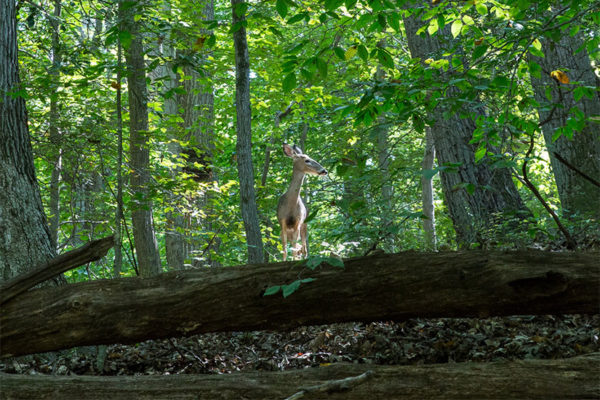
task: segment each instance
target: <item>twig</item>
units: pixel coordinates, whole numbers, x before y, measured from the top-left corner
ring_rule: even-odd
[[[578,168],[574,166],[565,159],[558,153],[556,152],[551,153],[562,163],[570,169],[574,171],[590,182],[594,185],[598,187],[600,187],[600,182],[599,182],[578,169]]]
[[[338,380],[329,381],[322,384],[304,388],[284,400],[294,400],[302,398],[305,394],[318,392],[319,393],[327,392],[327,393],[347,391],[358,385],[363,383],[370,379],[374,376],[374,372],[372,370],[368,370],[363,374]]]
[[[527,165],[535,144],[534,135],[531,135],[530,141],[530,145],[525,157],[525,160],[522,167],[523,180],[525,184],[552,217],[558,227],[561,231],[565,237],[567,243],[567,247],[569,250],[573,250],[578,246],[566,228],[562,224],[560,220],[556,214],[549,206],[540,193],[530,180],[529,181],[527,170]]]

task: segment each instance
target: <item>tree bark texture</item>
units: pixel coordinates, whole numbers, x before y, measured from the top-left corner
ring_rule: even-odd
[[[184,80],[185,93],[181,99],[184,111],[184,122],[187,138],[192,144],[192,151],[195,151],[194,158],[187,161],[191,164],[196,163],[201,165],[201,170],[196,174],[199,185],[198,195],[194,200],[195,206],[200,211],[192,221],[192,229],[203,233],[200,238],[191,237],[191,247],[194,257],[191,262],[194,267],[211,266],[219,266],[218,261],[214,260],[214,255],[218,250],[221,242],[211,222],[218,212],[215,208],[211,199],[214,193],[211,189],[212,183],[218,179],[214,166],[215,141],[214,122],[214,92],[212,78],[209,67],[213,53],[211,49],[202,47],[198,53],[198,67],[203,68],[202,76],[195,67],[187,66],[182,67],[186,76],[191,78]],[[214,0],[203,0],[198,3],[198,12],[197,21],[214,21]],[[213,34],[213,30],[206,30],[199,22],[197,28],[199,37],[207,37]]]
[[[54,13],[50,18],[50,26],[52,33],[52,65],[50,72],[52,79],[53,90],[50,99],[49,127],[50,147],[48,157],[53,166],[50,183],[49,221],[49,227],[52,245],[56,250],[58,247],[58,237],[60,218],[60,183],[62,164],[62,140],[60,131],[58,126],[59,122],[59,98],[60,74],[62,59],[60,36],[61,0],[54,0]]]
[[[503,252],[472,252],[422,253],[410,252],[346,259],[344,269],[323,264],[313,271],[294,262],[199,270],[175,271],[151,278],[129,278],[73,284],[55,289],[40,289],[24,293],[4,306],[0,315],[0,355],[5,356],[49,351],[77,346],[116,343],[133,343],[152,338],[163,338],[209,332],[292,328],[297,326],[352,321],[404,320],[409,318],[470,317],[572,313],[598,313],[600,304],[598,254],[529,251]],[[302,284],[297,291],[284,299],[280,293],[263,297],[266,288],[277,285],[286,285],[303,278],[315,278],[312,282]]]
[[[28,128],[26,106],[23,96],[17,94],[21,89],[19,77],[17,39],[16,32],[15,1],[6,1],[0,8],[0,275],[1,282],[28,271],[35,266],[44,263],[55,255],[55,250],[52,245],[34,169],[33,157]]]
[[[235,52],[236,74],[236,101],[237,123],[237,142],[236,147],[237,163],[240,186],[240,196],[242,216],[244,224],[248,249],[248,262],[253,263],[262,262],[264,258],[263,251],[262,237],[260,229],[254,184],[254,173],[252,159],[251,122],[250,87],[250,81],[249,76],[250,68],[246,30],[244,25],[246,21],[245,15],[238,15],[236,11],[237,5],[242,4],[243,0],[231,0],[233,20],[233,25],[237,30],[233,33]]]
[[[435,223],[435,213],[433,192],[433,179],[423,175],[421,176],[422,200],[422,205],[424,218],[422,222],[425,235],[425,243],[428,250],[436,250],[437,246],[437,239]],[[433,170],[435,155],[435,148],[430,127],[426,127],[425,147],[422,165],[422,171]]]
[[[132,171],[130,178],[131,189],[133,193],[132,223],[133,227],[134,244],[138,260],[140,275],[145,276],[152,276],[161,272],[161,263],[153,223],[152,203],[149,197],[148,186],[150,182],[149,161],[149,142],[146,74],[145,69],[142,36],[134,19],[135,13],[142,2],[136,2],[136,6],[129,6],[126,10],[121,9],[123,30],[131,33],[131,40],[125,48],[125,55],[127,68],[130,138],[129,142],[130,152],[130,167]]]
[[[128,376],[105,377],[97,376],[33,376],[0,374],[0,382],[2,386],[2,399],[49,399],[78,400],[133,399],[281,399],[288,398],[304,389],[329,384],[340,380],[359,376],[369,371],[370,378],[344,389],[340,387],[326,392],[307,393],[302,399],[413,399],[417,400],[432,399],[480,400],[485,399],[519,400],[532,399],[597,399],[600,395],[598,376],[600,372],[600,353],[592,353],[568,359],[544,360],[502,361],[486,363],[462,363],[409,366],[392,366],[356,364],[334,364],[327,366],[280,372],[250,372],[216,375]]]
[[[531,58],[541,66],[541,77],[531,76],[536,101],[540,104],[539,113],[540,121],[544,122],[542,129],[549,155],[562,207],[568,216],[575,213],[588,214],[600,219],[600,188],[594,185],[566,165],[559,161],[555,155],[557,153],[570,163],[589,176],[596,179],[600,176],[600,123],[587,121],[584,128],[574,134],[572,139],[562,136],[553,141],[553,136],[558,128],[567,126],[570,119],[577,120],[571,110],[576,109],[580,110],[586,118],[600,115],[600,98],[596,92],[591,99],[584,96],[577,102],[574,97],[574,89],[580,85],[594,87],[600,86],[600,80],[595,74],[580,34],[572,36],[567,33],[561,33],[560,40],[556,42],[549,38],[541,39],[545,58],[533,57]],[[566,73],[570,80],[571,84],[560,84],[549,75],[556,70],[560,70]],[[548,89],[551,99],[545,97]],[[575,51],[583,46],[582,51]]]
[[[428,116],[433,120],[431,130],[439,166],[458,165],[456,170],[441,171],[440,176],[446,204],[456,232],[458,241],[461,246],[483,241],[478,232],[485,231],[495,224],[498,217],[506,212],[527,212],[514,183],[508,168],[492,168],[486,162],[485,158],[479,162],[475,161],[475,146],[469,143],[476,127],[473,118],[461,118],[460,112],[452,112],[441,102]],[[424,60],[428,58],[439,59],[448,46],[442,42],[441,36],[450,38],[449,24],[441,31],[432,36],[425,32],[420,35],[415,34],[423,24],[420,16],[412,15],[404,19],[408,45],[412,56]],[[449,86],[446,90],[446,98],[458,97],[459,93],[457,88]],[[472,116],[481,113],[473,105],[470,109],[463,108],[462,112]],[[470,195],[465,188],[460,185],[473,184],[475,189]],[[448,38],[447,43],[453,42]]]
[[[3,283],[0,287],[0,304],[3,304],[34,286],[67,271],[87,263],[98,260],[105,256],[109,249],[113,247],[114,243],[113,236],[87,243],[81,247],[59,255],[55,257],[48,262],[26,273],[17,276]]]

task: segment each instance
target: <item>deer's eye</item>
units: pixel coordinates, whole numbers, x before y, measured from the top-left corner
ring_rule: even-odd
[[[310,163],[310,160],[306,159],[305,162],[305,163],[309,164],[307,163]]]

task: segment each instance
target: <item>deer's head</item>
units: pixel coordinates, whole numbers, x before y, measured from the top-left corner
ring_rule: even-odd
[[[298,171],[307,174],[324,176],[328,173],[326,169],[321,165],[317,162],[302,152],[302,151],[298,146],[294,145],[291,146],[285,143],[283,145],[283,150],[285,155],[293,159],[293,165],[294,171]]]

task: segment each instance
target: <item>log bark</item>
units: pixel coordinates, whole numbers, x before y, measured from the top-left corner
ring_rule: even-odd
[[[552,253],[537,251],[505,252],[480,252],[469,252],[381,254],[345,260],[345,269],[322,264],[312,271],[295,262],[290,262],[190,271],[174,271],[150,278],[136,278],[78,283],[54,289],[40,289],[23,293],[18,300],[7,303],[0,314],[0,353],[2,357],[50,351],[77,346],[116,343],[133,343],[148,339],[190,335],[203,332],[285,329],[306,325],[353,321],[405,320],[409,318],[464,317],[576,313],[598,313],[600,303],[598,253]],[[285,299],[281,294],[262,296],[268,286],[286,284],[309,277],[316,280],[301,285],[297,291]]]
[[[600,395],[598,376],[600,372],[600,352],[562,360],[530,360],[510,362],[439,364],[415,366],[384,366],[352,364],[335,364],[324,367],[278,372],[257,372],[222,375],[123,376],[113,377],[87,376],[31,376],[0,374],[0,381],[2,388],[1,399],[100,399],[230,399],[234,398],[253,399],[279,399],[288,398],[306,388],[328,385],[331,390],[326,393],[317,391],[304,394],[303,399],[325,398],[330,399],[461,399],[597,399]],[[359,376],[369,371],[369,378],[349,385],[336,385],[338,380]]]
[[[74,250],[67,252],[55,257],[41,266],[25,274],[16,277],[4,283],[0,287],[0,304],[3,304],[36,285],[60,274],[87,263],[98,260],[106,255],[109,249],[114,246],[114,238],[112,236],[90,242]]]

